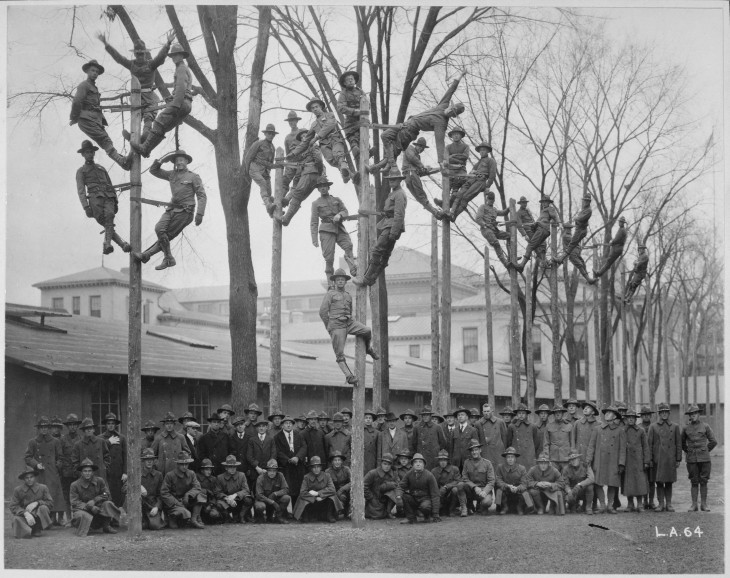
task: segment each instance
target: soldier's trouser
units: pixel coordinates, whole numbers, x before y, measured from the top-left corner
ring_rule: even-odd
[[[355,164],[359,167],[359,152],[360,154],[359,146],[360,130],[359,121],[359,117],[355,117],[353,121],[346,120],[344,128],[345,136],[353,155]]]
[[[118,210],[118,203],[116,195],[111,196],[95,195],[90,195],[88,199],[94,219],[103,227],[114,227],[114,217]]]
[[[593,485],[592,483],[587,486],[576,486],[573,492],[569,495],[566,494],[566,502],[571,507],[577,507],[581,500],[586,510],[592,508],[593,494],[594,496]]]
[[[420,177],[412,170],[406,172],[405,181],[406,186],[416,201],[433,214],[434,210],[423,187]]]
[[[533,233],[528,243],[526,252],[523,258],[526,263],[533,251],[536,251],[544,241],[550,237],[550,229],[551,228],[536,224],[533,230]]]
[[[192,100],[185,98],[181,107],[170,105],[163,109],[158,115],[152,127],[151,131],[159,134],[163,134],[171,130],[183,122],[184,119],[190,114],[192,107]]]
[[[458,192],[464,185],[467,181],[468,174],[465,169],[463,172],[461,171],[457,174],[450,174],[449,177],[450,193],[451,191],[450,200],[450,207],[453,206],[453,201],[455,196]]]
[[[70,486],[77,478],[73,477],[73,478],[62,476],[61,479],[62,490],[64,497],[66,501],[66,514],[67,522],[70,522],[71,517]]]
[[[344,168],[349,170],[346,159],[346,152],[345,143],[339,135],[335,137],[330,136],[326,142],[320,141],[320,152],[328,164],[341,170]]]
[[[334,508],[333,501],[329,498],[320,501],[306,504],[303,511],[300,519],[325,521],[327,519],[328,511],[330,507]]]
[[[499,241],[502,240],[510,241],[510,233],[506,231],[496,230],[485,227],[480,228],[483,237],[484,237],[490,245],[494,247],[499,246]]]
[[[332,346],[335,353],[337,362],[345,361],[344,349],[348,335],[360,336],[364,338],[366,349],[370,348],[372,332],[370,328],[355,320],[351,319],[346,321],[346,326],[339,327],[335,325],[330,331]]]
[[[158,509],[157,515],[153,516],[150,515],[150,508],[143,505],[142,514],[143,521],[143,525],[148,529],[153,530],[159,530],[165,527],[165,523],[162,517],[162,510]]]
[[[383,146],[383,159],[389,164],[391,168],[395,166],[395,159],[417,138],[420,131],[417,129],[413,129],[405,126],[401,129],[390,128],[382,131],[381,139]]]
[[[644,278],[644,275],[639,275],[632,273],[629,281],[627,284],[626,293],[624,297],[626,299],[630,299],[634,294],[636,290],[640,285]]]
[[[587,227],[576,226],[573,232],[570,243],[566,249],[566,254],[570,255],[579,245],[582,240],[586,237],[587,233]]]
[[[514,493],[508,490],[497,489],[495,492],[495,503],[498,507],[500,506],[510,508],[519,507],[524,505],[528,508],[534,507],[533,501],[528,491],[526,491],[519,493]]]
[[[285,194],[288,192],[290,184],[296,186],[298,179],[296,178],[297,170],[295,167],[286,166],[284,170],[283,175],[283,190]]]
[[[569,260],[577,270],[581,273],[583,277],[587,279],[588,275],[585,262],[583,258],[578,251],[574,251],[568,254]]]
[[[409,494],[403,494],[403,502],[406,519],[415,521],[419,512],[426,518],[430,517],[432,513],[432,503],[431,498],[426,496],[422,497],[415,497]]]
[[[613,247],[613,245],[610,249],[609,255],[606,261],[602,267],[596,272],[596,276],[598,277],[602,276],[605,272],[609,270],[615,261],[616,261],[621,257],[622,253],[622,247]]]
[[[224,517],[228,517],[229,513],[235,519],[250,511],[250,510],[253,505],[253,498],[247,496],[241,500],[237,501],[235,506],[231,506],[224,500],[217,500],[217,509],[223,512]]]
[[[143,114],[142,118],[143,122],[143,132],[141,138],[142,142],[150,131],[153,123],[157,116],[157,110],[148,111],[146,108],[154,108],[159,102],[153,91],[146,91],[143,88],[141,95],[141,104],[145,109],[143,109]]]
[[[562,500],[563,495],[561,491],[550,491],[537,488],[530,488],[528,491],[530,496],[535,504],[537,508],[541,508],[541,504],[544,504],[543,498],[554,503],[557,509]]]
[[[288,195],[290,202],[286,212],[282,219],[282,224],[288,224],[299,209],[301,205],[316,187],[320,175],[317,173],[308,173],[300,175],[299,180]]]
[[[466,209],[468,205],[486,186],[486,180],[482,179],[476,179],[472,177],[468,177],[462,186],[457,192],[451,208],[451,212],[455,217],[462,213]]]
[[[692,484],[697,485],[707,484],[710,478],[711,470],[711,461],[703,462],[687,463],[688,478]]]
[[[52,523],[48,507],[40,504],[32,514],[35,521],[33,527],[29,526],[24,516],[13,516],[12,527],[15,538],[29,538],[35,535],[40,535],[42,529],[50,527]]]
[[[291,500],[290,495],[284,495],[275,500],[279,507],[279,511],[278,514],[273,504],[267,503],[257,500],[254,503],[254,508],[256,515],[265,516],[269,518],[272,518],[278,515],[285,515]]]
[[[74,510],[72,517],[72,526],[76,527],[75,535],[81,537],[86,536],[90,529],[96,529],[104,526],[108,524],[113,520],[119,521],[121,510],[110,501],[105,501],[97,506],[100,511],[96,514],[80,510]]]
[[[343,511],[348,512],[349,508],[351,493],[349,489],[343,490],[337,490],[336,494],[343,506]],[[349,468],[349,464],[348,465]]]
[[[387,267],[388,262],[397,241],[400,236],[400,233],[396,239],[390,239],[390,228],[385,228],[379,232],[377,240],[370,253],[370,262],[375,262],[379,264],[380,272]]]
[[[249,173],[251,180],[257,184],[261,197],[268,206],[267,200],[273,201],[271,184],[270,171],[258,163],[252,162],[249,168]]]
[[[78,118],[78,125],[81,131],[98,145],[105,151],[108,151],[114,148],[113,143],[101,121],[88,118]]]
[[[319,232],[320,247],[326,264],[325,273],[328,280],[334,272],[335,246],[339,246],[344,251],[346,256],[352,259],[354,258],[353,251],[353,246],[351,238],[349,234],[344,227],[339,226],[337,233],[333,233],[324,231]]]
[[[164,245],[169,245],[169,242],[179,235],[194,219],[192,211],[179,210],[175,213],[172,209],[168,209],[161,217],[155,227],[155,232],[159,240],[144,252],[150,255],[153,255],[163,250]]]
[[[484,513],[493,503],[493,496],[492,492],[484,493],[485,488],[481,488],[470,482],[462,482],[459,484],[465,493],[467,499],[467,503],[471,506],[475,500],[477,502],[477,506],[481,507]]]
[[[440,488],[440,513],[449,513],[454,508],[460,505],[461,501],[466,499],[463,488],[458,485],[447,489],[445,488]]]

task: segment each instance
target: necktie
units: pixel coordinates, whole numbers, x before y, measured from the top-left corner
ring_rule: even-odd
[[[294,451],[292,435],[291,433],[288,433],[287,436],[290,449],[290,451]]]

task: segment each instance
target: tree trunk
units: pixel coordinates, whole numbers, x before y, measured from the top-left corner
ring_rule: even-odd
[[[576,380],[578,359],[577,359],[574,327],[575,305],[575,298],[577,291],[577,270],[573,269],[573,276],[569,275],[569,269],[567,260],[563,266],[563,275],[566,299],[566,312],[565,341],[568,360],[569,378],[569,398],[576,398],[577,394]]]
[[[431,278],[430,282],[431,296],[431,349],[432,387],[431,403],[433,411],[440,411],[438,395],[440,374],[439,370],[440,356],[440,339],[439,320],[440,316],[439,291],[438,248],[438,220],[432,215],[431,222]]]
[[[519,404],[521,379],[520,376],[520,357],[521,359],[518,290],[517,271],[512,266],[509,270],[510,274],[510,332],[511,354],[512,376],[512,406],[513,408]],[[517,248],[517,229],[514,225],[509,227],[510,236],[509,261],[513,263],[517,262],[516,254]],[[509,203],[510,217],[510,221],[517,222],[517,217],[514,199],[510,199]]]
[[[440,349],[440,384],[438,397],[439,401],[439,414],[444,415],[450,406],[450,376],[451,354],[451,264],[450,223],[449,219],[442,219],[442,264],[441,306]],[[442,203],[444,212],[449,211],[450,184],[448,176],[444,175],[442,179]],[[448,166],[449,158],[448,151],[444,154],[444,164]]]
[[[495,390],[494,359],[493,344],[493,322],[491,296],[489,244],[485,244],[484,249],[485,301],[486,323],[487,351],[488,396],[489,403],[496,409]],[[528,378],[528,392],[529,390],[529,376]],[[528,366],[528,376],[529,374],[529,364]]]
[[[554,388],[554,400],[555,404],[562,404],[562,384],[561,361],[561,347],[560,330],[559,307],[558,282],[557,266],[554,263],[550,270],[551,317],[552,359],[552,377]],[[557,229],[556,225],[551,225],[551,257],[557,257]]]

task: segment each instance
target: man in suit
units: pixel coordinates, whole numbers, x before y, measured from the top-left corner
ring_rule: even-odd
[[[451,463],[461,469],[465,461],[471,457],[470,448],[471,440],[479,438],[477,430],[473,426],[469,425],[468,420],[470,412],[460,405],[452,414],[456,417],[457,423],[453,431],[453,436],[450,449]]]
[[[208,418],[209,426],[209,430],[200,439],[198,445],[198,456],[201,460],[206,458],[210,459],[214,466],[213,475],[218,476],[224,472],[223,462],[230,453],[229,449],[230,441],[229,437],[222,429],[222,419],[218,413],[214,413]]]
[[[388,412],[385,417],[387,427],[379,433],[377,445],[377,453],[378,461],[382,461],[384,454],[390,454],[394,456],[398,454],[403,450],[408,448],[408,441],[406,433],[402,430],[396,427],[398,418],[392,412]]]
[[[282,422],[282,430],[274,436],[274,440],[276,451],[276,458],[280,471],[286,479],[292,501],[296,503],[305,473],[304,463],[307,453],[307,447],[303,436],[294,430],[294,419],[290,416],[285,416]]]
[[[303,431],[303,435],[307,448],[307,461],[311,460],[316,454],[324,463],[326,455],[324,438],[326,433],[319,427],[318,414],[315,410],[310,410],[307,415],[308,426]]]
[[[183,439],[184,441],[193,461],[188,468],[198,473],[199,469],[200,461],[198,458],[198,441],[202,435],[200,431],[196,429],[200,427],[198,423],[193,419],[189,419],[184,422],[183,429]]]
[[[256,480],[258,476],[266,472],[266,464],[271,460],[276,458],[276,450],[274,440],[274,436],[268,432],[268,428],[269,422],[260,415],[256,424],[257,433],[252,436],[248,445],[247,456],[247,460],[250,465],[250,469],[249,485],[255,486]]]
[[[230,452],[240,463],[238,467],[238,471],[243,472],[250,479],[249,471],[250,467],[247,457],[248,450],[248,446],[250,442],[251,436],[246,434],[245,430],[246,424],[246,418],[243,416],[239,416],[233,419],[232,424],[234,428],[234,433],[230,436],[229,443],[229,448]],[[249,484],[250,488],[254,486]]]

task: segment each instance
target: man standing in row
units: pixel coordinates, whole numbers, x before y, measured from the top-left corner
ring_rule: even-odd
[[[692,504],[689,511],[697,511],[698,489],[700,495],[702,511],[711,511],[707,505],[707,486],[711,472],[711,463],[710,452],[716,447],[717,442],[711,429],[706,423],[700,422],[699,417],[700,411],[698,405],[691,405],[685,413],[690,418],[690,423],[684,427],[681,436],[682,449],[686,455],[687,469],[691,485]]]

